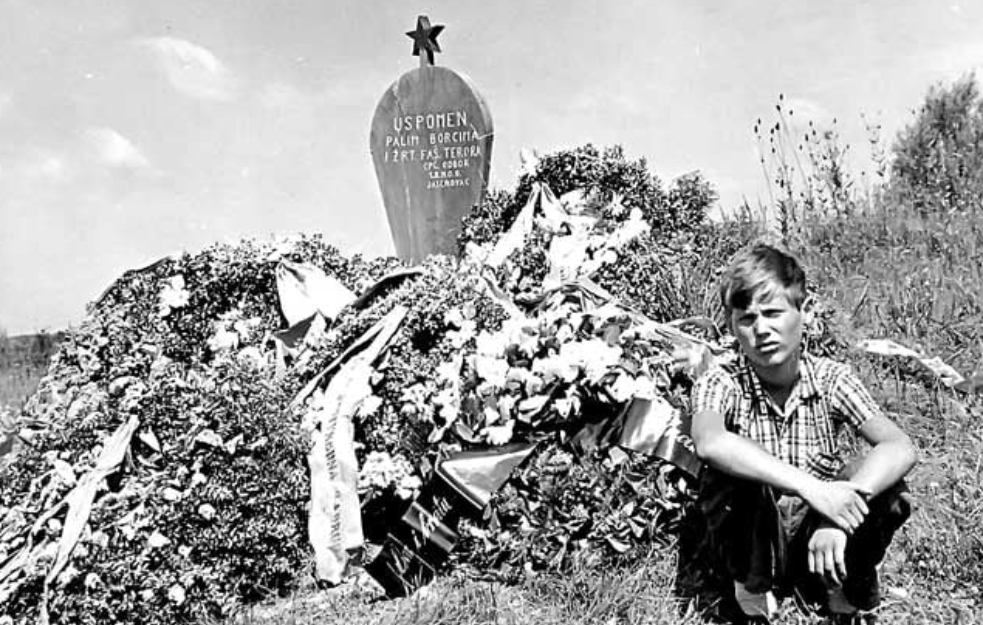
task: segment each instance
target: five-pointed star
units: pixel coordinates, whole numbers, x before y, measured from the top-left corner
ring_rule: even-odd
[[[439,45],[436,39],[445,26],[437,25],[431,26],[428,16],[419,16],[415,30],[405,33],[414,40],[413,55],[420,56],[421,51],[425,51],[429,62],[432,66],[434,58],[434,52],[441,52]]]

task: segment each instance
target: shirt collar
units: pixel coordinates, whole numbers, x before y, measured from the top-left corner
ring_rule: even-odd
[[[806,399],[818,396],[818,387],[816,381],[815,367],[812,356],[803,351],[800,358],[799,377],[796,388],[792,387],[800,399]],[[745,386],[751,389],[754,398],[762,414],[766,414],[767,404],[766,395],[759,378],[743,352],[739,352],[738,365],[740,374],[744,381]]]
[[[799,393],[800,397],[804,399],[814,397],[819,395],[818,386],[816,378],[815,365],[811,356],[807,353],[803,351],[800,360],[800,368]]]

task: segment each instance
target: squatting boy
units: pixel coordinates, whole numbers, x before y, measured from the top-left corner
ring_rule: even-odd
[[[698,454],[707,466],[701,486],[701,506],[707,518],[710,543],[721,572],[733,581],[735,597],[745,615],[761,621],[777,612],[777,599],[792,596],[800,604],[834,615],[852,616],[875,607],[880,601],[877,567],[894,533],[910,514],[910,504],[903,478],[916,463],[916,451],[908,436],[881,411],[850,366],[803,352],[803,326],[809,314],[804,271],[795,258],[777,247],[758,243],[738,254],[724,273],[720,293],[727,320],[741,350],[735,365],[713,368],[698,380],[693,390],[693,437]],[[851,426],[872,445],[864,456],[846,461],[838,444],[839,429]]]

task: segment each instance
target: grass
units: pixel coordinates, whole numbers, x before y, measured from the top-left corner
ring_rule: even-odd
[[[692,603],[675,598],[673,585],[677,566],[677,553],[674,548],[655,548],[644,558],[605,570],[582,569],[565,576],[539,575],[528,577],[518,586],[472,579],[454,571],[405,599],[382,601],[377,591],[362,577],[336,589],[316,592],[311,590],[290,599],[266,605],[241,614],[237,621],[246,624],[286,624],[341,623],[411,625],[420,623],[517,625],[527,623],[554,625],[573,623],[664,623],[697,624],[702,622]]]

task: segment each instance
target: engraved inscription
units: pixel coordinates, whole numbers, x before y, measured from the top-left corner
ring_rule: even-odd
[[[395,116],[392,120],[392,133],[385,135],[383,163],[419,163],[419,171],[426,181],[425,189],[432,190],[455,187],[470,187],[472,183],[471,167],[480,165],[478,159],[482,156],[481,135],[474,127],[469,125],[467,110],[452,110],[440,112],[412,114]]]

